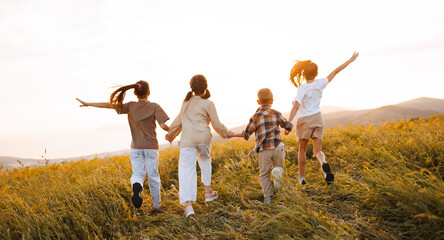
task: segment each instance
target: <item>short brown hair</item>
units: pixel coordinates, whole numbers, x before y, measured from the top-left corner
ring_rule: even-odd
[[[263,88],[259,90],[257,95],[259,100],[261,104],[265,105],[267,104],[271,104],[271,103],[273,99],[273,95],[272,91],[268,88]]]

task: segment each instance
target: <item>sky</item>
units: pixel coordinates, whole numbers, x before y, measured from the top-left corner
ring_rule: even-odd
[[[131,139],[126,116],[107,109],[81,108],[75,98],[93,102],[105,102],[116,85],[132,84],[139,80],[148,80],[151,90],[150,101],[160,104],[172,120],[178,114],[182,101],[189,89],[189,80],[195,74],[205,74],[210,90],[221,120],[228,128],[246,124],[257,107],[256,95],[259,88],[268,87],[274,92],[274,108],[282,112],[289,112],[297,90],[288,82],[290,70],[295,60],[311,60],[319,65],[319,77],[324,77],[349,58],[355,50],[360,52],[360,57],[337,76],[325,90],[321,105],[342,107],[348,109],[369,109],[421,97],[444,98],[444,14],[444,0],[396,1],[379,0],[373,1],[279,1],[230,1],[188,1],[44,0],[0,0],[0,85],[3,90],[0,95],[0,156],[11,156],[27,158],[65,158],[128,149]],[[135,101],[135,97],[129,92],[124,101]],[[163,139],[164,131],[158,128],[159,140]]]

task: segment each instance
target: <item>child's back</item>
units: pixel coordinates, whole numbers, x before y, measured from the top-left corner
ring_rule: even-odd
[[[256,112],[251,118],[246,128],[242,133],[234,134],[229,134],[229,137],[244,137],[247,141],[254,132],[256,137],[256,148],[251,152],[257,152],[259,161],[259,177],[264,196],[264,202],[268,204],[272,202],[273,190],[273,185],[270,178],[272,171],[275,182],[275,188],[280,187],[281,177],[283,173],[285,159],[285,147],[280,136],[281,131],[280,126],[289,131],[293,128],[292,124],[284,118],[280,112],[270,108],[273,102],[273,96],[271,90],[267,88],[258,90],[258,104],[261,105]]]
[[[226,127],[219,120],[215,106],[211,100],[202,98],[201,96],[192,96],[188,101],[184,101],[180,112],[178,116],[171,125],[169,136],[176,137],[182,130],[180,141],[180,147],[187,147],[199,145],[206,145],[211,143],[212,134],[209,125],[211,123],[215,131],[225,138],[228,131]]]
[[[251,135],[255,132],[256,139],[256,143],[255,152],[259,152],[263,150],[271,150],[277,147],[282,141],[280,134],[281,132],[280,127],[291,129],[293,125],[285,119],[280,112],[275,110],[271,108],[271,105],[262,105],[251,118],[249,123],[243,133],[243,136],[247,141]]]
[[[138,149],[158,149],[159,147],[156,132],[156,121],[162,123],[168,120],[169,118],[167,115],[158,104],[148,101],[139,101],[137,102],[130,102],[123,104],[119,112],[121,114],[128,114],[128,120],[130,127],[132,138],[131,148]]]
[[[296,118],[312,115],[318,113],[320,110],[320,104],[322,96],[323,90],[328,84],[328,78],[321,78],[314,81],[310,83],[304,83],[299,86],[297,92],[297,96],[294,101],[300,102],[300,106],[298,111],[296,114]]]

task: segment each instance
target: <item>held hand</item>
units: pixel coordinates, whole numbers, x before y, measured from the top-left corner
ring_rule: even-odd
[[[349,60],[351,62],[355,61],[359,55],[359,54],[360,53],[355,51],[352,56]]]
[[[227,138],[231,138],[235,136],[232,136],[235,134],[231,131],[228,131],[227,134]]]
[[[244,136],[241,134],[243,133],[237,133],[230,131],[228,131],[227,136],[227,138],[240,137]]]
[[[292,130],[288,131],[290,130],[285,130],[284,133],[286,135],[290,134]]]
[[[167,134],[166,133],[165,138],[166,140],[170,142],[170,144],[173,142],[174,138],[172,138]]]
[[[75,99],[80,102],[82,105],[79,106],[81,107],[85,107],[89,106],[88,103],[81,100],[77,98]]]

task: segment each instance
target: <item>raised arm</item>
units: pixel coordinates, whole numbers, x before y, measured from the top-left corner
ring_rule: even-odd
[[[351,58],[344,63],[338,67],[332,72],[327,76],[329,82],[331,82],[336,75],[337,74],[345,68],[359,56],[359,54],[358,52],[354,52]]]
[[[77,98],[75,99],[78,101],[83,105],[80,105],[80,107],[86,107],[90,106],[100,108],[108,108],[112,109],[113,107],[109,103],[103,102],[95,103],[85,102]]]

